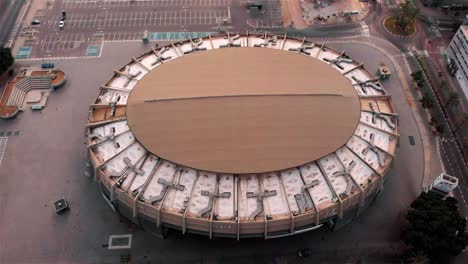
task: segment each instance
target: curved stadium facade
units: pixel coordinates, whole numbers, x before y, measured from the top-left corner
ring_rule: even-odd
[[[347,56],[324,45],[282,36],[227,34],[176,42],[133,58],[100,87],[99,94],[90,108],[86,134],[89,158],[104,196],[118,212],[146,230],[154,232],[164,227],[213,236],[243,237],[260,236],[271,238],[295,234],[318,228],[325,223],[333,227],[341,226],[349,222],[373,201],[382,189],[397,145],[397,116],[393,110],[391,99],[378,80],[360,64]]]

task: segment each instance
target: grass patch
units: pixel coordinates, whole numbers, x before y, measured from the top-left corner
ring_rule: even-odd
[[[384,26],[387,30],[396,35],[403,36],[409,36],[415,33],[416,31],[416,29],[415,22],[412,23],[408,25],[406,29],[403,32],[397,25],[397,19],[399,19],[395,16],[390,16],[384,20]]]

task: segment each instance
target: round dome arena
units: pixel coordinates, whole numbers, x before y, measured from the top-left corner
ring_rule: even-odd
[[[114,70],[114,74],[100,89],[99,95],[91,106],[86,133],[89,157],[104,197],[115,210],[144,229],[158,233],[170,228],[188,232],[236,238],[258,236],[270,238],[287,236],[319,228],[324,224],[336,228],[349,222],[374,200],[383,187],[388,169],[393,159],[398,137],[397,120],[389,95],[376,77],[342,51],[336,51],[324,45],[282,36],[247,34],[226,34],[175,42],[133,58],[122,68]]]

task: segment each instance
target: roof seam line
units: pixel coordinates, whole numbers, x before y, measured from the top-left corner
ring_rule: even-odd
[[[257,97],[264,96],[338,96],[343,97],[343,95],[342,94],[320,93],[316,93],[312,94],[308,93],[300,93],[296,94],[259,94],[237,95],[221,95],[207,96],[187,97],[171,98],[149,99],[143,101],[146,103],[165,101],[182,100],[199,99],[222,98],[229,97],[252,97],[259,96]]]

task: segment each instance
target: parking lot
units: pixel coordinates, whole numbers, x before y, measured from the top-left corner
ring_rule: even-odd
[[[226,6],[230,5],[231,0],[132,0],[67,0],[62,0],[60,7],[67,10],[74,9],[84,9],[88,8],[90,9],[110,7],[116,8],[123,7],[172,7],[205,6],[209,7],[220,6]]]
[[[168,26],[197,25],[216,25],[217,19],[221,18],[228,17],[228,8],[211,8],[205,9],[194,10],[188,9],[153,11],[144,11],[128,12],[122,11],[85,14],[70,14],[67,18],[66,22],[67,26],[67,31],[78,29],[95,29],[100,30],[116,28],[148,27],[155,26],[159,26],[164,27]],[[57,29],[57,24],[61,17],[60,15],[56,15],[45,21],[47,27],[52,30]]]
[[[66,57],[74,57],[85,56],[87,47],[91,45],[101,46],[101,41],[118,41],[141,40],[145,31],[149,33],[166,32],[218,32],[223,20],[227,22],[224,26],[225,30],[231,31],[264,30],[282,24],[278,0],[263,0],[264,8],[263,12],[252,12],[246,8],[247,1],[242,0],[88,0],[55,0],[42,8],[30,11],[30,20],[35,19],[41,21],[39,25],[25,25],[20,36],[22,41],[18,48],[23,47],[32,48],[29,58]],[[62,18],[62,10],[66,12],[65,26],[60,30],[59,23]]]

